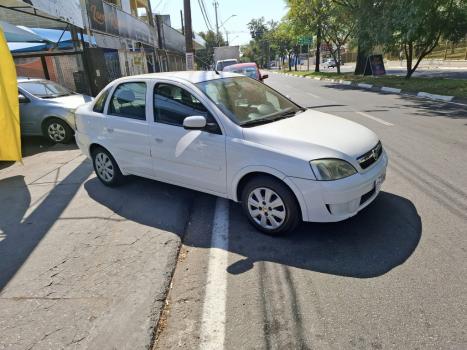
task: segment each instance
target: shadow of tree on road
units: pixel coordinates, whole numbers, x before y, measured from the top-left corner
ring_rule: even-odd
[[[411,108],[419,111],[410,114],[415,115],[419,115],[431,117],[445,117],[455,119],[467,119],[467,106],[454,103],[448,103],[441,101],[434,101],[426,99],[418,98],[414,96],[406,95],[395,95],[400,102],[396,105],[381,106],[381,108],[388,109],[398,109]],[[367,94],[392,95],[389,93],[378,91],[367,90],[352,86],[335,84],[327,84],[322,87],[335,90],[355,90]]]

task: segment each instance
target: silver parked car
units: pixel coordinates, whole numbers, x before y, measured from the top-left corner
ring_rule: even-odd
[[[92,97],[75,93],[56,83],[45,79],[25,78],[18,78],[18,86],[19,94],[21,135],[41,135],[54,142],[61,143],[67,143],[71,141],[73,137],[75,128],[75,121],[74,112],[76,108],[83,104],[92,100]]]

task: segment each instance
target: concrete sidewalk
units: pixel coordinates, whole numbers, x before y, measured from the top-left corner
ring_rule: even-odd
[[[189,215],[193,192],[147,180],[133,179],[123,187],[112,189],[104,187],[94,176],[90,161],[84,158],[76,146],[46,146],[24,160],[24,164],[2,164],[0,171],[0,349],[146,349],[152,345],[155,328],[175,264],[181,240]]]
[[[438,69],[457,70],[455,69],[463,70],[467,70],[467,60],[449,60],[429,59],[425,59],[420,62],[419,67],[421,69]],[[402,62],[398,60],[396,61],[385,60],[385,64],[386,68],[406,69],[406,62],[404,59]],[[415,61],[413,64],[417,63]]]

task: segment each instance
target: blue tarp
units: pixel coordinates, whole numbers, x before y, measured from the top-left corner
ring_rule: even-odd
[[[69,31],[65,31],[58,29],[30,28],[21,26],[18,28],[25,28],[23,29],[33,32],[37,36],[44,40],[49,42],[49,44],[45,44],[24,42],[14,42],[16,43],[9,42],[8,45],[11,52],[29,52],[42,51],[46,50],[50,48],[57,47],[61,49],[73,49],[73,44],[71,38],[71,34]],[[90,42],[88,36],[84,35],[84,40],[87,44]],[[90,41],[95,44],[94,38]],[[60,42],[57,41],[60,39]]]

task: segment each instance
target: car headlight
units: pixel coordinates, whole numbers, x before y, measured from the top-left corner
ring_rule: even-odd
[[[349,163],[346,161],[338,159],[318,159],[310,162],[313,171],[318,180],[327,181],[341,179],[353,175],[357,173],[356,169]]]

